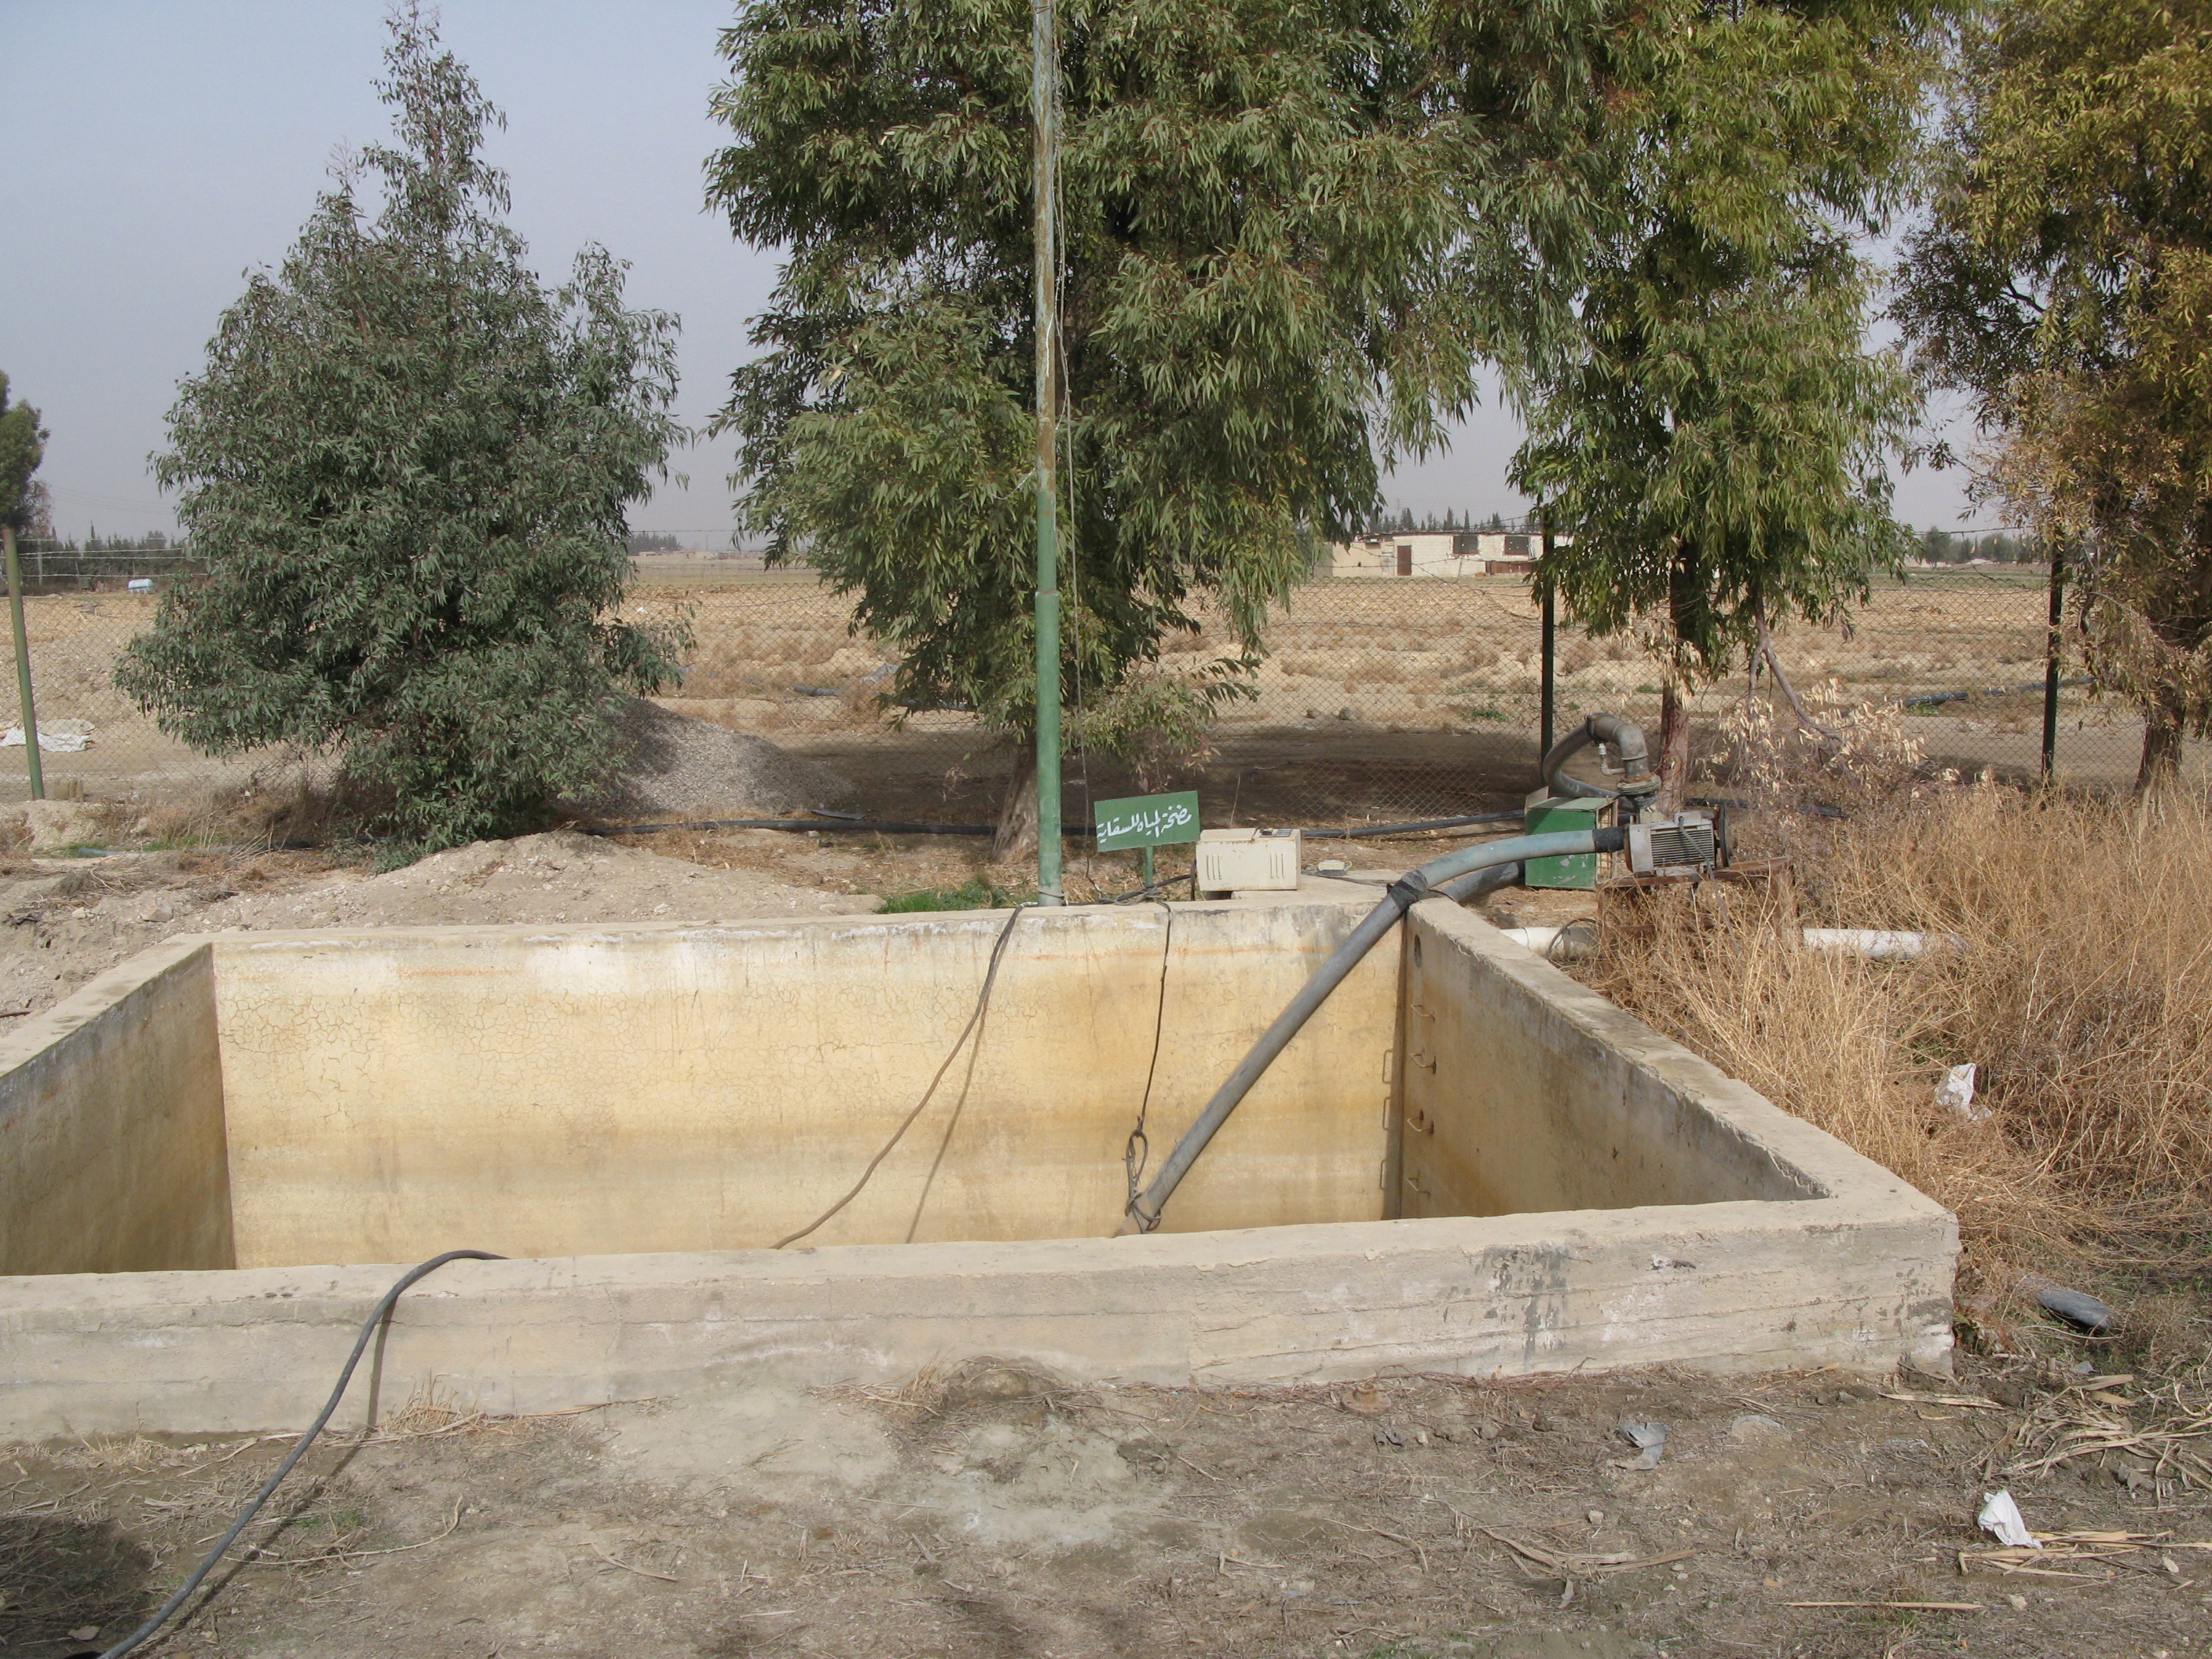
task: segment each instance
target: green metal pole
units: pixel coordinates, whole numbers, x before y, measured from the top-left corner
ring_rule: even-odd
[[[1056,306],[1057,250],[1054,216],[1059,64],[1054,0],[1032,0],[1034,161],[1036,463],[1036,714],[1039,902],[1049,905],[1063,903],[1060,659],[1060,656],[1055,468],[1058,322]]]
[[[2040,752],[2040,773],[2046,783],[2055,777],[2063,645],[2064,563],[2063,545],[2054,535],[2051,539],[2051,564],[2048,589],[2048,622],[2046,639],[2046,665]]]
[[[0,526],[0,538],[4,538],[5,564],[22,726],[25,739],[30,795],[33,800],[45,799],[31,671],[28,660],[18,549],[13,527]]]
[[[1554,742],[1556,705],[1556,618],[1553,572],[1553,536],[1548,515],[1541,520],[1538,581],[1540,599],[1540,757],[1548,754]]]

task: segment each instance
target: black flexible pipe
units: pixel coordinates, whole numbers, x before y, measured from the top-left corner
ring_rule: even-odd
[[[1536,858],[1620,850],[1626,843],[1626,829],[1610,826],[1512,837],[1453,852],[1416,868],[1390,885],[1384,898],[1330,954],[1215,1092],[1199,1117],[1177,1143],[1145,1194],[1130,1200],[1121,1233],[1153,1231],[1158,1225],[1164,1205],[1188,1170],[1259,1078],[1335,988],[1415,902],[1441,890],[1441,884],[1495,867]]]
[[[454,1261],[467,1259],[493,1261],[506,1259],[490,1252],[465,1249],[445,1252],[408,1270],[381,1297],[364,1323],[351,1352],[319,1414],[188,1578],[141,1627],[99,1655],[99,1659],[119,1659],[152,1638],[201,1584],[324,1429],[338,1406],[360,1360],[378,1328],[405,1290],[429,1273]]]
[[[997,825],[869,820],[833,815],[819,819],[776,818],[709,820],[605,826],[574,826],[582,834],[601,837],[667,832],[754,829],[797,832],[951,835],[995,835]],[[1513,811],[1409,822],[1355,826],[1348,829],[1307,829],[1301,832],[1309,839],[1360,839],[1522,820],[1523,812]],[[1091,836],[1095,827],[1082,823],[1066,825],[1063,834],[1071,838]]]
[[[1500,823],[1521,823],[1526,815],[1523,810],[1461,816],[1406,823],[1356,826],[1346,829],[1305,829],[1300,833],[1308,840],[1341,839],[1360,839]]]
[[[819,819],[763,818],[676,822],[605,826],[574,826],[582,834],[597,836],[644,835],[672,831],[703,831],[739,829],[821,832],[945,835],[994,835],[995,825],[862,820],[841,818]],[[1089,826],[1074,826],[1068,833],[1089,833]]]

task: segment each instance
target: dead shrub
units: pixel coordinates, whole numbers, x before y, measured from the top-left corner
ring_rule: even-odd
[[[151,795],[134,809],[111,808],[127,838],[168,848],[241,845],[276,847],[291,843],[321,843],[348,832],[374,816],[386,803],[382,795],[331,776],[329,767],[298,757],[258,771],[241,784],[184,788]]]
[[[1583,971],[1606,992],[1794,1112],[1843,1139],[1958,1212],[1971,1255],[1986,1267],[2088,1261],[2152,1262],[2181,1259],[2212,1218],[2212,816],[2202,804],[2075,799],[1984,788],[1933,790],[1842,825],[1792,830],[1801,881],[1772,898],[1671,893],[1611,917],[1608,951]],[[1964,948],[1890,963],[1802,950],[1796,929],[1802,925],[1917,929],[1959,937]],[[1978,1120],[1937,1105],[1934,1085],[1947,1066],[1977,1064]]]
[[[1407,666],[1400,657],[1387,652],[1369,650],[1361,653],[1346,665],[1341,683],[1349,688],[1366,684],[1396,684],[1405,680]]]

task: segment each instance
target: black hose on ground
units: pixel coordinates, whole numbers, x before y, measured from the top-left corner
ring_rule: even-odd
[[[494,1253],[466,1249],[445,1252],[408,1270],[380,1298],[363,1325],[353,1349],[319,1414],[186,1580],[144,1624],[121,1641],[100,1652],[97,1659],[119,1659],[154,1637],[201,1585],[326,1425],[335,1412],[368,1344],[404,1291],[432,1272],[457,1260],[505,1260]]]
[[[820,818],[760,818],[673,822],[621,825],[570,826],[585,835],[603,837],[681,831],[705,832],[732,830],[764,830],[795,832],[981,836],[996,834],[997,825],[870,820],[830,813]],[[1305,829],[1302,833],[1309,839],[1364,839],[1522,820],[1520,810],[1415,821],[1363,825],[1338,829]],[[1093,835],[1094,825],[1069,823],[1062,832],[1070,839]]]
[[[1530,859],[1619,850],[1626,843],[1626,828],[1610,826],[1518,836],[1457,850],[1411,871],[1388,887],[1385,897],[1328,956],[1212,1096],[1200,1116],[1177,1143],[1147,1189],[1129,1202],[1121,1233],[1150,1232],[1158,1227],[1165,1204],[1188,1170],[1256,1081],[1329,995],[1414,903],[1468,876]]]

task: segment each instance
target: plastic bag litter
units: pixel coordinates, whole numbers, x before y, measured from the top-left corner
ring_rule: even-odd
[[[1639,1455],[1632,1460],[1620,1460],[1619,1467],[1646,1470],[1656,1468],[1662,1456],[1669,1431],[1664,1424],[1632,1422],[1621,1424],[1619,1431],[1631,1444],[1639,1449]]]
[[[1936,1103],[1959,1115],[1977,1121],[1986,1121],[1991,1115],[1990,1109],[1975,1107],[1977,1064],[1970,1062],[1949,1068],[1936,1091]]]
[[[1977,1517],[1978,1523],[2007,1547],[2039,1549],[2044,1547],[2028,1528],[2017,1504],[2008,1490],[1984,1494],[1984,1501]]]
[[[43,751],[60,753],[80,753],[94,741],[89,732],[61,731],[51,732],[42,728],[39,735],[39,746]],[[27,744],[22,728],[17,726],[8,728],[4,734],[0,734],[0,747],[22,747]]]
[[[2021,1275],[2021,1287],[2030,1294],[2041,1307],[2075,1324],[2094,1335],[2106,1335],[2117,1329],[2121,1322],[2119,1314],[2105,1302],[2087,1293],[2065,1287],[2037,1275]]]

